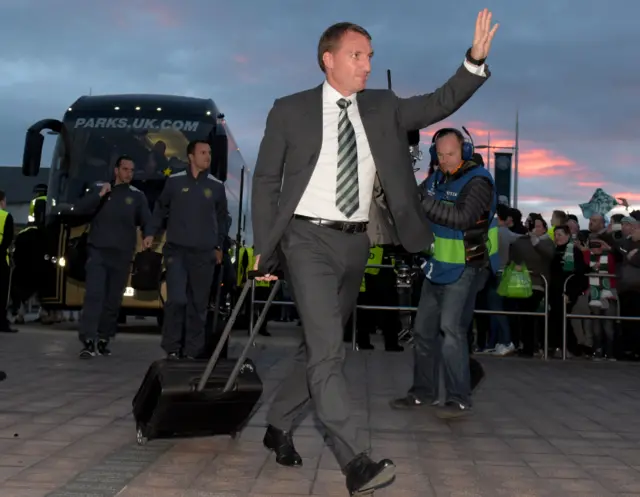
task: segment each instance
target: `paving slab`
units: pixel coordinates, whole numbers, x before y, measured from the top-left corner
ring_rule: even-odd
[[[281,468],[261,445],[266,413],[276,385],[287,375],[299,328],[288,326],[271,326],[273,337],[260,337],[251,351],[266,388],[260,405],[242,434],[234,440],[227,436],[153,441],[137,446],[130,402],[150,362],[162,356],[157,335],[123,332],[113,344],[113,356],[84,361],[77,358],[79,344],[73,331],[60,324],[54,328],[26,326],[16,335],[0,335],[0,366],[10,377],[0,384],[0,497],[204,497],[347,496],[343,477],[331,452],[310,414],[296,431],[295,442],[304,462],[302,469]],[[360,439],[375,457],[391,457],[397,464],[397,479],[391,487],[376,492],[376,496],[411,497],[538,497],[557,496],[578,497],[640,496],[640,367],[636,364],[481,357],[489,377],[475,397],[473,418],[447,422],[437,419],[431,407],[409,412],[391,411],[387,402],[409,388],[412,353],[385,353],[376,341],[378,351],[348,352],[346,367]],[[247,336],[241,332],[233,338],[231,350],[235,355]]]

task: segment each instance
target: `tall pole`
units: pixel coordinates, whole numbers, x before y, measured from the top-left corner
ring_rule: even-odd
[[[513,194],[514,200],[514,208],[518,208],[518,185],[519,177],[518,166],[519,144],[519,113],[517,109],[516,112],[515,137],[515,144],[514,171],[514,190]]]
[[[487,171],[491,172],[491,142],[490,131],[488,131],[487,153]],[[494,173],[494,177],[495,175],[495,170]]]

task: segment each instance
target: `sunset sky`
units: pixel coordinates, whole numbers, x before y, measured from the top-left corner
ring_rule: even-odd
[[[578,214],[578,203],[587,201],[597,186],[640,205],[640,169],[636,166],[640,143],[640,65],[634,62],[638,57],[640,2],[631,0],[543,0],[528,3],[505,0],[438,2],[363,0],[313,2],[302,0],[92,0],[3,0],[0,5],[0,39],[2,43],[0,90],[0,165],[20,164],[26,127],[43,117],[61,117],[67,107],[81,94],[130,93],[172,93],[213,98],[224,113],[249,167],[253,165],[267,113],[275,98],[317,85],[323,80],[315,59],[318,36],[331,23],[346,20],[358,22],[372,32],[375,55],[369,86],[386,87],[386,69],[392,69],[394,89],[400,97],[434,90],[455,72],[471,42],[476,14],[483,6],[491,9],[500,25],[489,60],[493,78],[458,112],[444,123],[423,131],[425,157],[432,132],[443,125],[467,126],[478,144],[486,144],[488,131],[493,145],[513,146],[516,108],[520,114],[520,160],[519,207],[525,212],[563,208]]]

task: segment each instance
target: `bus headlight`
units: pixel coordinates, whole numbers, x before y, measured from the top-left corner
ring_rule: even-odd
[[[64,257],[60,257],[57,262],[60,267],[65,267],[66,265],[66,261]]]
[[[126,287],[123,294],[124,297],[134,297],[135,293],[135,292],[134,288],[130,287]]]

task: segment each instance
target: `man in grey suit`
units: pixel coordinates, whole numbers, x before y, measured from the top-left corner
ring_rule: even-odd
[[[430,246],[434,237],[422,211],[406,132],[427,127],[453,114],[480,88],[490,75],[484,63],[495,29],[490,29],[491,15],[485,10],[479,14],[472,48],[467,51],[466,59],[446,84],[433,93],[402,99],[389,90],[365,90],[372,55],[371,38],[365,29],[352,23],[339,23],[328,28],[319,39],[318,62],[327,79],[321,86],[276,100],[269,114],[255,167],[252,208],[256,261],[255,269],[264,274],[260,279],[273,281],[275,268],[282,267],[303,324],[304,336],[295,358],[294,369],[284,382],[270,409],[264,445],[275,452],[278,464],[298,467],[303,463],[293,444],[291,430],[306,406],[312,399],[320,422],[324,425],[345,478],[350,495],[363,495],[390,483],[396,475],[392,460],[372,461],[356,438],[357,422],[352,413],[343,368],[345,352],[341,334],[357,299],[371,244],[398,243],[415,253]]]

